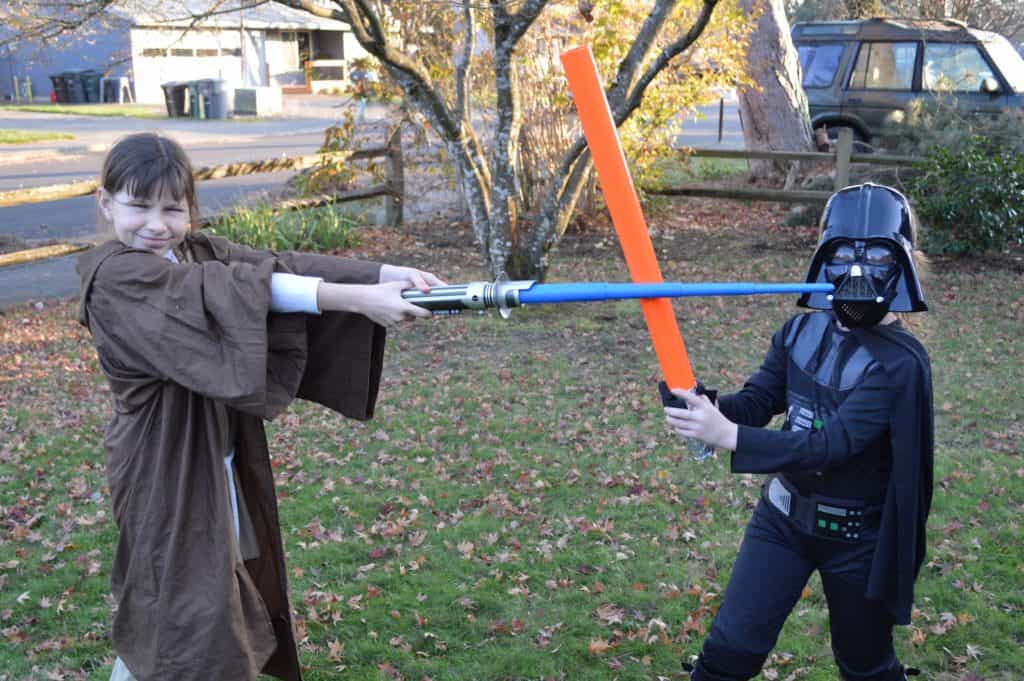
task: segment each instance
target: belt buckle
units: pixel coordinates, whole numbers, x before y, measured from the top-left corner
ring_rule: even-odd
[[[814,522],[813,531],[818,536],[845,541],[856,541],[860,539],[860,534],[864,528],[864,507],[850,507],[814,500]]]
[[[785,487],[777,477],[773,477],[768,485],[767,494],[768,501],[778,510],[788,517],[791,515],[792,505],[792,493],[788,490]]]

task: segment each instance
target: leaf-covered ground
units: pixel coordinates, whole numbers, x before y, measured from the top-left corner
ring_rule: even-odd
[[[695,655],[721,598],[747,517],[758,495],[758,478],[730,475],[725,457],[697,465],[664,427],[655,385],[659,370],[636,302],[521,309],[507,323],[494,315],[468,315],[409,325],[392,332],[376,418],[359,424],[301,402],[270,427],[302,658],[309,679],[459,680],[564,679],[682,679],[680,661]],[[913,624],[897,631],[899,655],[937,681],[1010,681],[1024,670],[1024,577],[1021,328],[1024,312],[1021,261],[933,263],[925,288],[934,313],[910,320],[933,354],[938,466],[928,562],[920,577]],[[74,322],[76,301],[9,309],[0,320],[0,679],[107,679],[113,659],[107,582],[116,535],[103,469],[102,430],[112,408],[87,333]],[[814,242],[814,230],[778,227],[782,213],[760,205],[682,201],[661,206],[650,222],[666,279],[800,281]],[[735,390],[757,366],[773,330],[796,311],[791,298],[688,299],[674,304],[696,371],[706,384]],[[437,223],[368,233],[356,255],[428,267],[457,282],[485,277],[464,226]],[[769,680],[834,681],[823,593],[816,577],[808,585],[762,675]],[[552,280],[627,280],[618,244],[609,229],[566,238],[553,257]]]

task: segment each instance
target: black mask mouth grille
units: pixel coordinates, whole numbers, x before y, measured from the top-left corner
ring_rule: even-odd
[[[866,301],[860,302],[834,301],[833,307],[839,320],[846,326],[851,328],[872,326],[878,323],[885,316],[887,309],[886,305]]]

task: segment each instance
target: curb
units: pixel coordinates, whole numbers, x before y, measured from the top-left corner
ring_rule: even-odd
[[[80,244],[63,243],[48,246],[26,249],[0,255],[0,267],[27,263],[49,258],[63,256],[92,248],[91,244]]]

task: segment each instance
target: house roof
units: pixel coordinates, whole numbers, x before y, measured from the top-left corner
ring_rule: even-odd
[[[254,0],[124,0],[110,7],[110,11],[128,20],[136,27],[161,27],[184,28],[190,27],[238,29],[241,25],[255,29],[263,28],[293,30],[351,30],[347,23],[318,16],[272,1],[250,7]],[[196,17],[212,11],[217,12],[196,22]]]

